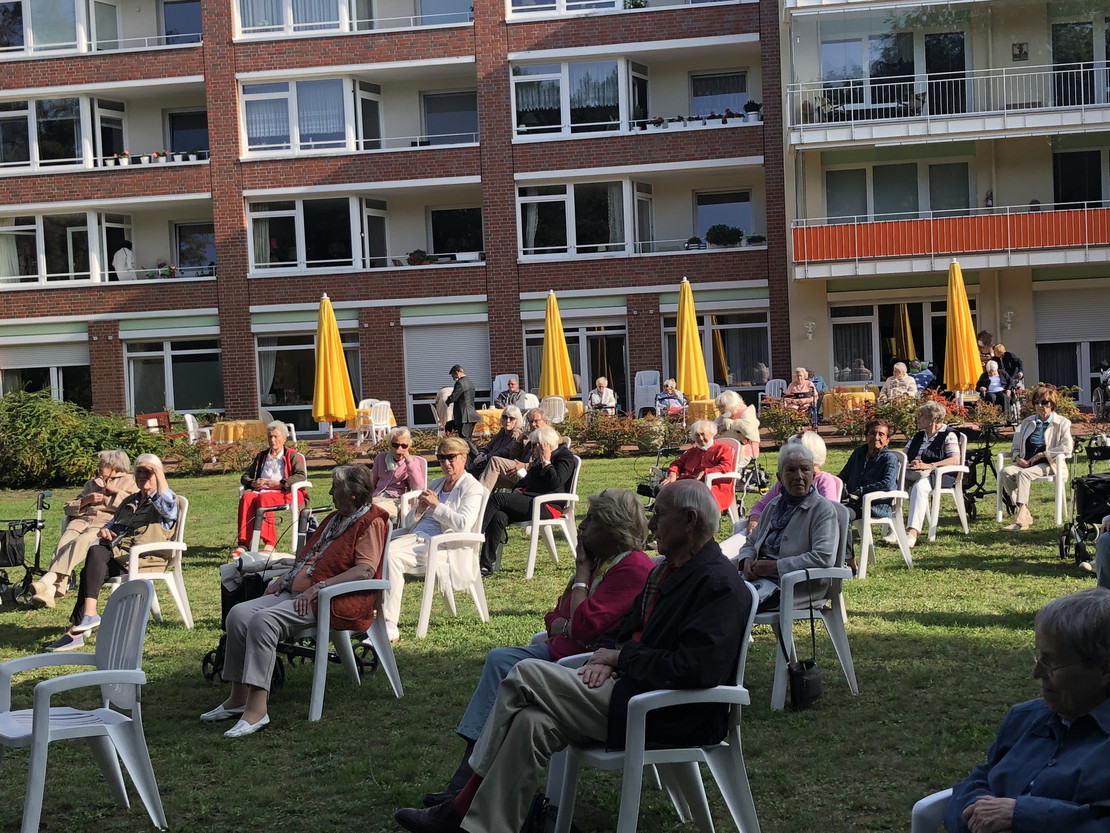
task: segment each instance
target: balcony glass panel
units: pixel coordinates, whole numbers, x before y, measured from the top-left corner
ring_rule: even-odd
[[[919,204],[918,197],[917,163],[894,165],[875,165],[873,171],[874,211],[878,215],[882,215],[886,220],[915,219],[918,215]]]
[[[476,142],[478,138],[477,92],[470,91],[461,93],[428,94],[423,96],[425,131],[429,143],[433,145]]]
[[[72,163],[80,161],[79,155],[80,139],[80,120],[78,99],[74,98],[40,100],[36,102],[36,117],[38,132],[39,159],[43,165]]]
[[[571,132],[585,132],[618,129],[620,120],[618,84],[618,66],[616,61],[600,61],[596,62],[575,62],[568,65]]]
[[[22,2],[0,3],[0,51],[21,50],[24,46],[24,31],[23,8]]]
[[[163,24],[167,45],[175,45],[201,42],[201,6],[199,0],[163,0],[162,6]]]
[[[36,49],[71,49],[77,47],[76,32],[76,10],[73,0],[26,0],[29,4],[33,41]]]

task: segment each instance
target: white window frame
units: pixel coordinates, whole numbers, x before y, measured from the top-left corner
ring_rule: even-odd
[[[361,215],[365,208],[361,206],[355,212],[354,196],[330,195],[311,198],[300,197],[286,199],[262,200],[258,202],[293,203],[292,207],[267,210],[254,210],[251,202],[247,202],[248,235],[248,274],[252,276],[272,275],[280,272],[294,273],[349,272],[362,270],[367,261],[364,246],[360,243],[356,246],[355,241],[361,239]],[[351,266],[309,266],[306,259],[305,219],[304,202],[314,202],[346,199],[348,204],[349,228],[352,262]],[[297,256],[296,261],[283,261],[277,266],[256,263],[254,224],[255,219],[279,218],[292,217],[294,221],[294,238]]]
[[[623,256],[635,249],[635,233],[633,209],[633,185],[629,179],[604,178],[595,180],[580,180],[564,183],[518,183],[516,194],[516,213],[518,256],[524,260],[561,260],[570,258]],[[622,185],[622,204],[624,235],[624,243],[596,244],[586,244],[589,249],[603,244],[609,246],[609,251],[578,252],[577,235],[573,190],[576,186],[618,182]],[[564,203],[566,222],[566,242],[565,251],[553,252],[525,252],[524,231],[522,219],[522,206],[530,203]],[[521,195],[521,189],[533,187],[563,187],[563,194],[537,195]]]
[[[233,6],[237,36],[246,38],[269,37],[275,35],[296,35],[300,36],[320,32],[341,32],[352,31],[348,0],[333,0],[336,7],[336,20],[323,23],[294,23],[293,0],[281,0],[281,21],[265,21],[264,25],[248,28],[244,25],[241,4],[245,0],[235,0]]]
[[[587,60],[533,63],[518,63],[510,66],[511,98],[514,140],[548,140],[558,137],[588,137],[596,138],[600,135],[619,132],[631,122],[630,107],[630,93],[631,75],[628,60],[617,57],[597,56]],[[585,131],[575,131],[571,122],[570,85],[570,64],[598,63],[607,61],[615,63],[617,70],[618,113],[615,127],[607,130]],[[559,82],[560,122],[558,126],[531,129],[518,125],[517,85],[533,82],[553,80]],[[525,67],[549,67],[558,68],[545,73],[517,75],[514,70]]]
[[[760,330],[765,333],[768,356],[767,367],[773,367],[773,343],[771,337],[770,312],[769,307],[737,308],[731,304],[728,308],[712,309],[712,305],[697,309],[698,328],[702,343],[702,352],[708,379],[713,380],[713,333],[717,331],[740,330]],[[677,355],[672,356],[668,336],[672,336],[677,341],[677,312],[663,312],[660,317],[661,334],[662,366],[666,368],[676,367]],[[712,317],[729,314],[744,315],[763,314],[764,322],[712,324]],[[675,316],[676,322],[675,326],[666,325],[666,320]],[[738,383],[733,383],[730,387],[737,390],[741,387]],[[675,375],[669,372],[669,376]]]
[[[695,190],[692,194],[692,209],[693,213],[691,226],[694,230],[695,235],[702,236],[702,232],[698,228],[698,221],[699,197],[726,194],[746,195],[753,226],[755,221],[755,214],[753,197],[754,193],[752,188],[744,187],[735,187],[733,188],[707,189]],[[754,229],[743,229],[745,236],[755,233]]]
[[[826,174],[830,171],[851,170],[865,170],[865,180],[867,216],[866,222],[877,222],[884,218],[875,216],[873,171],[875,167],[915,164],[917,168],[918,202],[918,219],[927,218],[932,214],[929,174],[929,165],[961,163],[967,164],[968,178],[969,210],[973,211],[976,205],[974,190],[976,177],[975,160],[974,156],[955,156],[951,157],[932,157],[920,159],[894,159],[878,161],[858,162],[833,165],[823,167],[821,173],[821,187],[822,209],[825,218],[829,218],[828,193]],[[953,216],[946,211],[945,216]]]
[[[356,148],[354,102],[350,78],[323,77],[292,80],[278,80],[242,84],[240,88],[240,107],[243,147],[247,156],[282,154],[286,155],[316,155],[349,152]],[[341,84],[342,116],[345,136],[341,143],[324,143],[320,146],[304,147],[301,139],[298,100],[298,88],[303,82],[336,81]],[[247,111],[249,102],[283,100],[286,104],[286,121],[289,138],[288,144],[262,145],[252,145],[248,130],[248,118]],[[253,87],[276,87],[284,84],[285,89],[261,89],[254,92]]]
[[[88,167],[94,152],[93,121],[91,100],[86,96],[55,96],[26,99],[22,98],[11,100],[9,104],[25,104],[25,109],[8,111],[0,115],[6,120],[26,120],[28,135],[28,160],[0,164],[0,170],[24,170],[49,172],[71,170],[77,167]],[[41,159],[38,126],[37,104],[41,101],[53,101],[56,100],[73,100],[77,102],[78,110],[78,134],[75,158],[63,161],[46,163]]]
[[[507,18],[541,15],[563,16],[588,14],[606,10],[623,10],[622,0],[539,0],[534,4],[530,5],[514,6],[512,0],[506,0],[506,14]]]
[[[740,93],[742,99],[739,105],[740,109],[733,112],[741,116],[743,112],[743,105],[750,99],[749,68],[726,68],[722,69],[690,71],[688,75],[688,92],[689,114],[705,116],[710,115],[700,111],[695,104],[693,87],[696,79],[737,75],[741,78],[743,89]],[[723,115],[721,112],[716,115]]]
[[[133,359],[162,357],[166,400],[164,409],[181,413],[195,413],[207,410],[222,412],[223,408],[208,408],[204,407],[193,409],[178,408],[174,402],[173,383],[173,356],[211,355],[221,359],[222,370],[222,342],[218,335],[205,337],[200,335],[173,339],[154,337],[149,338],[135,337],[124,342],[124,349],[128,413],[135,415]],[[217,341],[216,347],[172,351],[171,344],[176,342],[209,341]],[[131,351],[131,344],[140,342],[159,342],[163,346],[160,351]]]
[[[311,416],[312,404],[310,391],[308,395],[309,400],[306,404],[286,405],[275,402],[263,402],[261,398],[267,394],[262,391],[260,372],[260,354],[265,352],[278,353],[285,351],[316,351],[315,330],[302,330],[303,324],[297,324],[291,331],[283,328],[279,331],[255,332],[255,377],[259,394],[259,407],[269,410],[282,411],[306,412]],[[357,329],[341,321],[340,328],[340,338],[343,349],[345,366],[347,362],[347,355],[353,351],[355,359],[351,376],[352,390],[356,401],[361,400],[361,359],[359,334]],[[268,345],[259,344],[262,338],[298,338],[302,340],[300,344]],[[328,429],[328,423],[317,423],[317,430],[325,433]]]

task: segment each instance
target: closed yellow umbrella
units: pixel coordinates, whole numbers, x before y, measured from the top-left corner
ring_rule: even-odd
[[[347,422],[356,416],[356,408],[336,318],[329,297],[324,293],[320,302],[316,343],[316,367],[312,416],[315,421],[329,423],[329,437],[332,433],[331,422]]]
[[[549,396],[559,396],[565,399],[571,399],[577,395],[569,354],[561,321],[557,300],[554,292],[550,291],[546,301],[544,338],[539,394],[540,399]]]
[[[897,358],[908,361],[916,358],[916,348],[913,337],[908,308],[908,304],[902,303],[897,305],[894,326],[895,353]]]
[[[677,356],[677,371],[675,379],[678,388],[686,397],[688,401],[705,400],[709,399],[709,388],[697,318],[691,288],[688,281],[684,276],[680,288],[677,321],[676,348]]]
[[[976,336],[961,269],[957,261],[953,259],[949,268],[947,298],[947,324],[943,382],[949,391],[958,392],[972,390],[982,372],[982,368]]]

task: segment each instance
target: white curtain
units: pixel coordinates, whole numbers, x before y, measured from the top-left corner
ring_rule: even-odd
[[[275,99],[247,100],[245,107],[246,126],[249,146],[263,145],[288,142],[289,132],[289,106],[286,98]]]
[[[241,25],[244,30],[259,28],[269,28],[280,27],[284,25],[282,5],[282,0],[240,0],[240,7]]]
[[[856,382],[871,381],[874,376],[874,362],[872,338],[872,324],[868,322],[834,323],[833,327],[834,357],[838,382]]]
[[[259,349],[258,354],[259,378],[259,391],[261,396],[266,396],[271,389],[275,375],[277,351]],[[277,346],[277,337],[258,337],[258,348]]]
[[[575,63],[569,64],[569,77],[571,89],[570,98],[571,109],[618,106],[618,79],[616,62],[601,62]]]
[[[257,217],[252,219],[253,226],[252,231],[254,254],[254,264],[261,266],[268,265],[270,261],[270,250],[269,219],[264,217]]]
[[[294,26],[299,30],[329,29],[339,27],[339,10],[337,0],[293,0],[293,16]]]
[[[609,227],[609,243],[614,244],[623,244],[625,240],[625,232],[623,204],[623,182],[617,181],[608,183],[607,194],[607,204]]]
[[[318,140],[345,137],[343,84],[339,79],[333,80],[299,82],[297,86],[298,102],[298,123],[301,141],[307,141],[311,138]]]
[[[524,112],[538,110],[553,110],[558,111],[560,107],[560,83],[554,79],[545,81],[538,81],[520,82],[515,87],[517,111]]]
[[[534,254],[536,232],[538,227],[538,222],[539,204],[535,203],[526,203],[521,206],[523,215],[524,242],[523,249],[523,254]]]
[[[19,265],[15,234],[0,231],[0,277],[17,277],[19,273]],[[14,218],[0,218],[0,228],[14,226]]]

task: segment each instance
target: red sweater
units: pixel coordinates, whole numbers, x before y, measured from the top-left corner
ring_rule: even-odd
[[[670,465],[668,472],[677,473],[678,479],[693,479],[704,473],[732,472],[734,468],[733,454],[730,447],[723,443],[714,442],[707,450],[701,450],[695,444]],[[724,511],[730,505],[735,488],[735,482],[730,479],[712,485],[712,492],[720,509]]]

